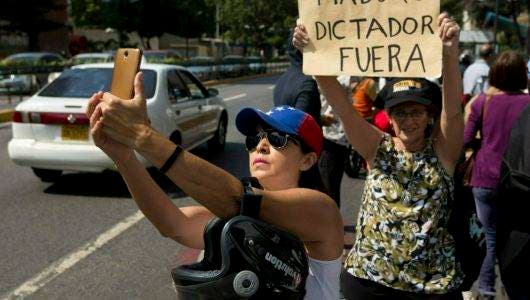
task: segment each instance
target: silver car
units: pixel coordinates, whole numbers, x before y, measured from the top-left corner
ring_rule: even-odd
[[[48,83],[48,73],[43,73],[41,74],[16,74],[0,75],[0,94],[14,93],[18,94],[23,93],[27,94],[32,93],[39,89],[47,83]],[[61,63],[65,60],[58,54],[47,52],[27,52],[25,53],[20,53],[11,55],[2,60],[2,63],[7,64],[36,65],[40,64]]]

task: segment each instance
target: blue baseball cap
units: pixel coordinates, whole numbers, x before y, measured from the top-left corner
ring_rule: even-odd
[[[322,130],[312,116],[298,109],[286,105],[275,107],[266,112],[253,108],[245,108],[240,111],[236,117],[236,126],[239,131],[246,136],[251,136],[257,134],[258,125],[265,124],[278,131],[292,135],[298,138],[316,154],[320,155],[323,145],[323,137]]]

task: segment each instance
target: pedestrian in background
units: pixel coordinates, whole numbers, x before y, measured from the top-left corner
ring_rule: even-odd
[[[530,290],[528,286],[528,278],[527,274],[530,269],[530,222],[527,215],[530,210],[530,129],[530,105],[527,105],[512,128],[508,147],[504,156],[501,174],[502,179],[499,191],[499,196],[498,211],[497,234],[497,255],[501,279],[507,293],[511,300],[530,300]]]
[[[391,123],[390,124],[390,119],[385,109],[384,108],[384,101],[378,93],[378,95],[374,102],[374,112],[373,123],[375,127],[376,127],[383,132],[387,133],[391,135],[395,135],[394,134]]]
[[[353,106],[360,116],[370,122],[371,122],[373,117],[374,111],[373,112],[374,103],[377,93],[377,87],[376,83],[373,78],[369,77],[363,77],[361,80],[354,88],[352,98],[353,96]]]
[[[468,49],[464,50],[460,56],[460,71],[462,75],[464,74],[466,70],[474,61],[474,59],[472,55]]]
[[[345,163],[349,150],[348,148],[349,144],[346,138],[342,122],[334,111],[332,107],[327,101],[323,94],[320,94],[322,111],[321,121],[324,139],[323,150],[319,162],[319,167],[321,176],[324,186],[332,199],[334,199],[338,207],[340,207],[341,199],[341,184],[345,168]],[[338,80],[350,99],[352,94],[352,85],[350,76],[340,76],[336,78]]]
[[[498,186],[500,182],[500,174],[502,158],[507,148],[510,130],[522,111],[530,102],[530,96],[522,91],[527,87],[527,69],[523,57],[514,51],[505,51],[499,55],[489,71],[489,82],[495,90],[491,90],[489,94],[481,94],[471,105],[470,114],[465,127],[465,137],[464,141],[466,145],[471,144],[480,130],[481,145],[476,156],[473,168],[471,182],[472,189],[479,219],[484,227],[486,238],[486,256],[482,265],[479,278],[479,291],[483,296],[492,298],[496,295],[495,286],[496,234],[497,206],[499,201],[504,201],[498,198]]]
[[[303,74],[302,69],[302,63],[303,59],[302,54],[292,43],[293,35],[292,31],[286,44],[286,51],[290,62],[290,66],[280,77],[277,81],[274,90],[273,96],[274,106],[278,106],[287,105],[301,110],[311,115],[316,121],[320,123],[321,110],[320,97],[316,81],[310,76]]]
[[[489,44],[484,44],[480,46],[479,54],[479,58],[475,60],[472,64],[467,67],[463,75],[463,85],[464,105],[474,96],[486,91],[489,86],[488,82],[489,66],[493,58],[494,51],[493,47]]]

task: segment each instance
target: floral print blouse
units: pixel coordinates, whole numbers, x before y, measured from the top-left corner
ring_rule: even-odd
[[[454,242],[446,227],[450,211],[449,207],[450,195],[453,191],[453,182],[439,161],[430,138],[422,151],[412,152],[397,150],[391,136],[385,134],[378,149],[372,168],[366,180],[361,207],[357,223],[355,243],[345,262],[345,267],[348,272],[357,277],[373,281],[389,287],[405,291],[432,294],[446,293],[456,288],[462,283],[463,275],[455,258]]]

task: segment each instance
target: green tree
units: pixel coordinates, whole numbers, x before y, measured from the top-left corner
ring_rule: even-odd
[[[526,47],[529,33],[523,32],[523,28],[518,20],[520,14],[530,12],[530,0],[498,0],[499,5],[498,10],[499,15],[511,19],[510,25],[505,22],[499,22],[498,27],[498,31],[502,40],[506,42],[511,47],[518,44],[522,48]],[[460,23],[462,20],[462,11],[467,10],[470,16],[479,27],[485,27],[493,29],[493,19],[486,19],[488,13],[495,13],[497,0],[442,0],[441,3],[442,10],[446,10],[456,17]]]
[[[75,26],[84,27],[86,26],[91,27],[101,27],[105,25],[104,8],[104,0],[71,0],[71,15],[73,18]]]
[[[60,22],[54,21],[49,18],[50,13],[66,8],[54,0],[3,0],[0,12],[0,31],[24,34],[28,37],[29,51],[39,51],[38,40],[39,33],[54,30],[65,26],[65,24]]]
[[[166,0],[167,3],[164,3],[164,8],[162,12],[164,19],[171,20],[171,26],[167,26],[166,32],[185,38],[188,45],[188,38],[198,38],[202,36],[213,36],[215,24],[214,13],[215,8],[203,0],[188,0],[174,1]],[[188,57],[188,47],[186,47],[186,57]]]
[[[89,0],[72,0],[72,16],[76,25],[98,28],[114,28],[120,36],[120,43],[122,45],[127,33],[136,31],[139,35],[145,48],[150,49],[149,39],[160,36],[164,33],[169,33],[188,38],[199,37],[204,34],[212,34],[214,23],[212,7],[206,5],[205,0]]]
[[[287,39],[290,29],[296,24],[296,17],[298,13],[296,0],[269,1],[265,0],[208,0],[211,5],[219,4],[221,8],[221,25],[224,32],[224,37],[234,42],[243,42],[245,45],[250,44],[259,49],[269,46],[281,47]]]

